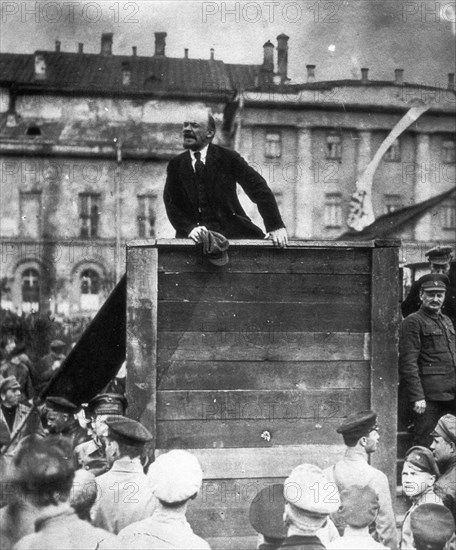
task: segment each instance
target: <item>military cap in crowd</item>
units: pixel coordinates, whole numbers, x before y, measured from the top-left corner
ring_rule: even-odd
[[[312,464],[301,464],[292,471],[289,477],[285,480],[284,487],[284,495],[286,502],[285,509],[285,513],[287,521],[303,530],[310,531],[315,531],[322,527],[326,521],[329,514],[334,513],[339,509],[340,502],[339,495],[336,485],[327,479],[320,468]]]
[[[105,424],[108,426],[109,430],[108,436],[111,437],[117,441],[134,446],[142,446],[147,442],[153,439],[152,435],[141,423],[129,418],[121,416],[108,416],[105,420]]]
[[[359,438],[366,436],[377,426],[377,415],[372,411],[360,411],[347,416],[343,423],[336,429],[337,433],[341,434],[345,437],[352,439]]]
[[[420,469],[422,471],[428,472],[430,474],[438,476],[439,472],[437,464],[431,450],[425,447],[421,446],[414,446],[408,450],[405,456],[405,461]]]
[[[452,259],[452,255],[453,249],[449,246],[442,247],[438,246],[432,248],[425,253],[425,255],[431,263],[437,264],[441,265],[449,263]]]
[[[185,501],[197,494],[201,486],[203,474],[200,464],[196,456],[185,450],[172,450],[159,456],[151,465],[148,472],[148,476],[153,493],[161,501],[171,504]]]
[[[446,441],[456,443],[456,416],[449,414],[447,414],[440,418],[434,430],[431,434],[431,436],[439,436],[443,437]]]
[[[90,414],[105,415],[123,415],[127,407],[127,400],[123,395],[114,393],[103,393],[95,396],[88,404],[87,408]]]
[[[50,346],[51,349],[56,349],[65,348],[66,346],[65,342],[62,342],[64,341],[57,339],[55,339],[51,341]]]
[[[57,396],[50,396],[46,398],[45,404],[47,408],[55,411],[70,414],[76,414],[81,408],[71,402],[67,399],[63,397]]]
[[[20,389],[20,385],[15,376],[9,376],[2,379],[0,379],[0,393],[4,393],[9,390],[12,389]]]
[[[376,518],[379,508],[379,502],[378,495],[372,487],[368,486],[353,485],[345,489],[340,493],[341,505],[339,509],[339,516],[349,525],[355,527],[365,527],[370,525]]]
[[[411,528],[415,543],[417,547],[422,545],[427,550],[441,550],[454,533],[455,529],[455,524],[454,519],[451,513],[445,506],[433,503],[427,503],[419,506],[411,513]]]
[[[270,486],[263,488],[255,497],[251,503],[249,511],[249,520],[254,530],[269,539],[285,539],[287,534],[287,529],[284,520],[284,509],[285,505],[284,488],[284,484],[274,484]]]
[[[420,286],[421,290],[430,291],[428,290],[445,291],[449,284],[449,280],[447,276],[442,274],[427,274],[420,278],[421,283]]]

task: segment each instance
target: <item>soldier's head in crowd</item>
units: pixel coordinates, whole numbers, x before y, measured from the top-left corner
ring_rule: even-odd
[[[455,523],[452,514],[445,506],[433,503],[426,503],[417,507],[411,514],[411,528],[414,539],[415,546],[417,550],[443,550],[446,544],[451,538],[455,531]]]
[[[80,408],[63,397],[51,396],[46,399],[46,423],[49,433],[54,434],[58,434],[63,432],[70,426],[76,422],[75,415]]]
[[[65,342],[64,342],[60,340],[56,339],[51,341],[50,345],[50,349],[57,359],[63,359],[65,356],[66,346]]]
[[[434,484],[439,473],[437,465],[432,452],[428,448],[420,446],[414,446],[407,451],[402,473],[402,487],[406,496],[412,499],[419,496],[429,490]]]
[[[152,435],[142,424],[130,418],[119,416],[108,416],[105,421],[107,427],[107,431],[101,438],[108,464],[111,465],[116,461],[124,457],[135,458],[141,456],[144,446],[148,442],[152,440]]]
[[[443,247],[437,246],[427,251],[425,255],[428,259],[431,269],[431,273],[436,274],[442,274],[447,275],[449,274],[451,262],[453,258],[453,252],[452,248],[447,246]]]
[[[302,464],[293,470],[284,483],[285,513],[285,521],[288,527],[288,536],[292,534],[303,535],[313,535],[326,524],[330,514],[334,513],[339,509],[340,503],[339,493],[336,484],[328,481],[320,468],[311,464]]]
[[[435,459],[439,465],[445,465],[456,458],[456,417],[450,414],[448,414],[440,418],[434,430],[431,434],[433,441],[431,445],[431,449]]]
[[[344,443],[349,447],[354,447],[358,446],[364,449],[366,453],[370,454],[376,451],[378,443],[379,437],[377,419],[377,415],[372,411],[361,411],[349,415],[344,421],[335,431],[343,436]]]
[[[19,403],[21,396],[21,390],[20,385],[15,376],[10,376],[0,380],[0,395],[1,405],[7,408],[12,408],[16,407]]]
[[[105,436],[107,430],[105,422],[108,416],[124,416],[127,408],[127,401],[124,395],[112,393],[97,394],[88,404],[85,410],[86,417],[89,421],[91,429],[96,439],[100,439],[104,434]]]
[[[53,505],[68,501],[73,482],[74,470],[71,447],[67,441],[51,437],[47,438],[32,436],[23,442],[14,458],[14,466],[11,476],[11,481],[15,483],[22,494],[38,507]]]
[[[339,509],[339,516],[343,519],[346,524],[356,528],[362,528],[367,527],[375,521],[380,507],[378,495],[372,487],[368,486],[353,485],[341,491],[340,495],[341,505]]]
[[[422,307],[429,312],[435,314],[440,311],[444,303],[447,286],[449,282],[448,278],[445,275],[435,274],[424,275],[421,279],[420,298],[422,303]]]
[[[75,472],[73,480],[70,497],[70,503],[80,519],[90,521],[90,511],[97,498],[97,487],[94,474],[84,469],[80,469]]]
[[[249,511],[249,519],[253,528],[264,537],[264,541],[272,547],[279,548],[281,544],[286,538],[287,531],[284,519],[285,500],[284,495],[284,484],[274,484],[270,486],[263,488],[255,497],[251,503]]]
[[[186,450],[173,450],[159,456],[151,465],[147,474],[151,485],[152,491],[163,507],[168,508],[181,508],[185,509],[188,501],[196,497],[201,487],[203,473],[198,459]]]

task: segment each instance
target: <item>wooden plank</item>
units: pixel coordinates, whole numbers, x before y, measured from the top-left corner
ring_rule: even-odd
[[[312,463],[324,469],[334,464],[341,459],[345,451],[345,447],[338,440],[336,444],[275,446],[267,448],[251,448],[187,449],[198,458],[203,469],[205,480],[232,479],[279,477],[287,477],[293,468],[302,463]],[[156,449],[156,456],[168,451],[168,449]]]
[[[157,249],[151,248],[144,250],[138,248],[128,250],[127,261],[127,368],[128,375],[127,382],[128,416],[140,420],[154,435],[156,432],[155,420],[156,406],[156,379],[157,347]],[[152,454],[154,441],[149,447]]]
[[[272,326],[268,332],[186,332],[182,333],[172,332],[158,332],[158,359],[159,363],[170,361],[186,360],[209,361],[312,361],[317,360],[328,361],[343,360],[347,361],[370,360],[370,333],[342,332],[277,332]]]
[[[379,414],[379,424],[391,428],[382,430],[382,439],[377,451],[372,458],[373,465],[388,475],[391,493],[395,495],[396,479],[397,435],[397,410],[398,356],[398,332],[400,320],[399,309],[399,273],[398,250],[397,246],[387,248],[375,248],[372,252],[372,320],[371,407]]]
[[[205,332],[230,332],[263,330],[272,325],[278,330],[323,332],[333,330],[339,332],[367,332],[370,328],[370,305],[367,298],[361,301],[349,303],[340,303],[336,300],[331,303],[293,303],[251,302],[160,302],[158,310],[158,326],[160,331],[181,331],[198,329]]]
[[[287,248],[291,249],[296,248],[304,248],[308,249],[315,248],[326,248],[330,249],[339,248],[372,248],[382,242],[381,246],[400,246],[400,240],[363,240],[365,241],[355,240],[338,241],[330,240],[293,240],[289,241]],[[194,247],[194,243],[189,239],[173,239],[138,239],[127,242],[128,246],[157,246],[164,249],[171,248]],[[272,241],[263,239],[230,239],[229,242],[232,248],[238,247],[245,248],[249,247],[257,249],[262,248],[274,248]],[[384,243],[393,243],[391,244],[382,244]]]
[[[164,390],[233,389],[324,389],[328,387],[335,388],[370,388],[370,365],[368,361],[307,361],[286,362],[274,361],[244,361],[240,362],[218,361],[173,361],[167,364],[160,363],[158,375],[160,380],[159,389]]]
[[[221,271],[208,273],[159,273],[158,278],[159,287],[158,296],[158,301],[204,301],[208,302],[219,301],[264,301],[266,297],[272,297],[274,302],[325,303],[331,303],[335,300],[339,303],[353,303],[355,297],[358,301],[362,295],[370,298],[371,279],[369,274],[355,274],[334,276],[329,274],[239,273]]]
[[[200,248],[171,248],[160,254],[158,270],[165,273],[200,272],[259,273],[315,273],[338,274],[370,274],[370,250],[356,249],[291,249],[259,248],[253,253],[252,248],[229,249],[230,262],[222,267],[213,266],[203,255]]]
[[[157,421],[157,446],[168,448],[230,448],[247,447],[264,448],[279,445],[293,445],[300,443],[308,445],[325,444],[339,440],[335,430],[342,420],[353,410],[366,407],[369,403],[364,402],[353,402],[344,410],[338,411],[338,416],[327,419],[316,418],[311,420],[302,418],[278,419],[273,421],[265,420],[240,420],[228,422],[198,420],[180,421]]]
[[[344,415],[349,403],[369,403],[369,389],[338,389],[327,388],[323,390],[233,390],[219,391],[202,390],[196,391],[158,391],[156,397],[157,408],[156,412],[157,420],[179,420],[187,421],[192,419],[213,422],[229,423],[244,420],[252,420],[274,422],[278,420],[307,419],[323,419],[339,418]]]

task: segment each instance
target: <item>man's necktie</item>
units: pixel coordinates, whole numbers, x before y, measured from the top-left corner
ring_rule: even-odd
[[[204,164],[201,160],[201,152],[198,151],[194,153],[194,155],[196,160],[195,165],[195,173],[200,177],[201,177],[204,170],[205,165]]]

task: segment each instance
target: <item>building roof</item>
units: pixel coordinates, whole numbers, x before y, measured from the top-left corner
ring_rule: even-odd
[[[456,193],[456,186],[452,189],[419,203],[400,209],[381,216],[368,226],[359,232],[351,230],[347,231],[337,238],[337,240],[367,240],[387,238],[393,236],[404,228],[407,224],[415,222],[428,212]]]

